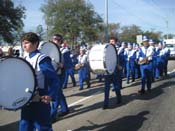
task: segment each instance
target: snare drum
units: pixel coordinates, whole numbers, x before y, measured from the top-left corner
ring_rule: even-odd
[[[109,44],[105,44],[103,45],[96,45],[92,47],[89,53],[89,54],[88,58],[90,67],[93,73],[94,72],[96,74],[111,74],[115,71],[117,64],[117,51],[115,47],[113,45]]]
[[[0,59],[0,94],[1,92],[0,99],[0,106],[1,106],[6,109],[11,110],[16,110],[21,108],[25,105],[29,103],[33,96],[36,89],[36,77],[33,69],[31,65],[25,60],[21,58],[13,57],[4,57]]]
[[[52,42],[46,42],[42,43],[39,47],[40,52],[48,56],[52,59],[52,64],[55,70],[57,71],[59,67],[58,66],[61,61],[61,52],[58,46],[57,46]]]

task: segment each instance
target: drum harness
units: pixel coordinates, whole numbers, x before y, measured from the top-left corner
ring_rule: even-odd
[[[41,102],[41,96],[39,94],[39,90],[38,92],[39,87],[38,86],[38,81],[37,83],[36,90],[34,91],[33,98],[32,97],[31,102]],[[38,55],[37,60],[36,58],[36,63],[34,67],[36,67],[34,69],[36,73],[38,60],[41,55],[42,54]],[[30,88],[26,88],[26,90],[24,91],[31,93],[33,93],[28,89]],[[31,103],[29,102],[30,103],[26,105],[28,105]],[[27,57],[23,58],[26,59],[26,58]]]

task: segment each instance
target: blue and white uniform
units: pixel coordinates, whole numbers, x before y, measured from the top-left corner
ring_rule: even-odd
[[[51,59],[42,54],[37,50],[31,53],[26,56],[26,60],[31,64],[35,71],[36,76],[37,80],[37,84],[38,90],[40,96],[48,95],[53,99],[57,98],[56,97],[56,92],[58,91],[57,89],[59,85],[59,81],[58,80],[57,75],[51,63]],[[19,131],[33,131],[36,129],[38,129],[40,131],[52,131],[50,111],[51,110],[50,105],[43,102],[41,102],[37,101],[39,102],[32,102],[28,105],[22,108],[21,113],[21,119],[19,125]]]
[[[70,75],[73,85],[74,86],[76,86],[76,81],[74,75],[74,66],[72,62],[72,60],[70,56],[71,55],[70,50],[66,47],[64,47],[60,49],[62,54],[63,63],[64,67],[65,75],[63,83],[63,88],[67,88],[67,86],[69,75]]]
[[[164,42],[163,44],[163,48],[164,58],[164,64],[163,71],[166,77],[167,74],[167,71],[168,61],[170,54],[170,48],[169,50],[166,46]]]
[[[78,63],[82,65],[82,67],[78,70],[79,80],[80,88],[78,89],[82,90],[83,88],[83,83],[85,80],[87,84],[87,88],[91,87],[90,86],[89,70],[89,67],[87,59],[87,55],[85,54],[81,55],[79,55],[77,59],[78,59]]]
[[[165,60],[165,55],[163,50],[162,47],[162,43],[159,43],[158,47],[156,49],[156,71],[155,76],[157,79],[163,76],[163,69],[165,62],[164,58]]]
[[[120,55],[117,53],[118,58],[118,62],[115,70],[114,73],[110,74],[104,74],[104,85],[105,83],[104,92],[104,98],[103,109],[104,109],[108,108],[109,104],[109,99],[110,87],[111,87],[110,85],[112,84],[112,90],[115,91],[116,96],[117,98],[117,102],[118,104],[121,103],[122,99],[121,95],[122,83],[122,71],[121,64],[123,59],[123,55],[121,52]]]
[[[128,44],[128,48],[129,46],[130,48],[125,49],[125,57],[126,65],[127,73],[126,82],[129,83],[130,74],[131,74],[132,80],[132,82],[135,81],[135,66],[136,54],[134,50],[132,49],[132,45],[130,44]]]
[[[61,111],[61,113],[64,114],[68,114],[69,111],[65,96],[64,96],[62,88],[63,88],[64,80],[65,80],[65,76],[66,72],[65,73],[65,68],[63,68],[58,70],[60,71],[60,70],[62,71],[58,73],[58,78],[60,82],[60,86],[58,86],[58,90],[57,92],[56,99],[52,101],[51,111],[51,115],[53,122],[54,120],[55,118],[56,120],[58,108],[60,105]],[[66,58],[62,53],[62,60],[61,58],[63,65],[64,63],[64,59],[66,59]]]
[[[140,49],[139,57],[139,61],[144,60],[142,59],[147,58],[148,61],[145,63],[140,65],[141,73],[141,78],[142,76],[141,83],[142,84],[141,89],[143,91],[145,91],[145,85],[147,82],[147,89],[149,90],[151,89],[152,79],[152,73],[153,69],[151,68],[153,68],[152,57],[154,55],[154,51],[152,47],[148,46],[149,47],[142,46]]]
[[[136,79],[140,78],[141,74],[140,70],[140,66],[138,62],[139,62],[139,58],[140,48],[138,44],[136,44],[135,47],[136,58],[135,63],[135,79]]]

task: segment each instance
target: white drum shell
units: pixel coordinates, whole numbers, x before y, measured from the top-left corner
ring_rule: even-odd
[[[111,74],[115,71],[117,63],[117,52],[114,46],[110,44],[106,44],[102,45],[96,45],[91,48],[88,58],[89,60],[89,64],[92,71],[97,74]]]
[[[17,58],[11,57],[9,58],[4,58],[0,59],[0,94],[1,92],[0,99],[0,105],[6,109],[11,110],[15,110],[19,109],[28,103],[31,99],[35,90],[36,84],[36,78],[33,70],[31,66],[24,60],[20,58]],[[26,90],[27,89],[31,92],[26,92]]]

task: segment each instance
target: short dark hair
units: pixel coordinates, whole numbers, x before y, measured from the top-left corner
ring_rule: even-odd
[[[32,44],[36,43],[39,44],[40,39],[38,35],[37,34],[32,32],[27,32],[29,33],[26,33],[22,36],[21,41],[27,40],[28,41],[32,43]]]
[[[58,34],[54,34],[52,38],[56,39],[62,43],[63,43],[63,39],[64,40],[62,35]]]
[[[111,41],[111,39],[116,41],[117,43],[118,39],[118,38],[114,36],[111,36],[110,39]]]

